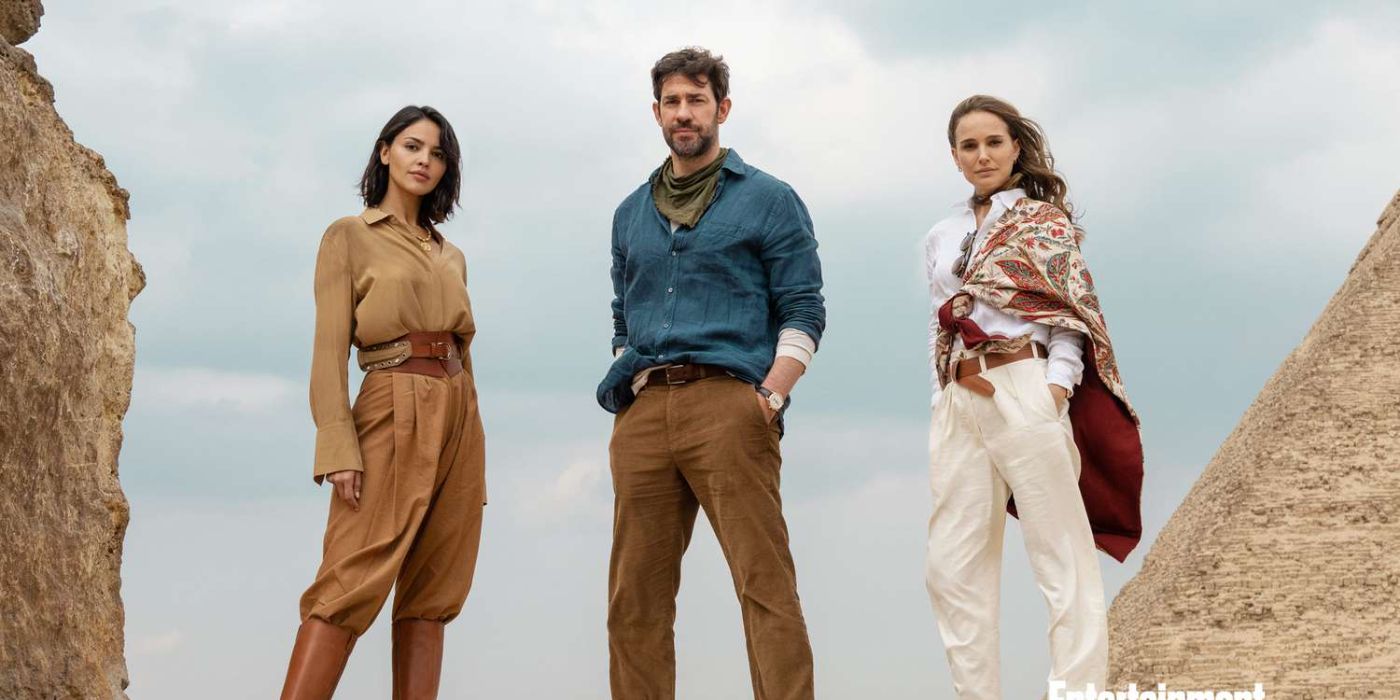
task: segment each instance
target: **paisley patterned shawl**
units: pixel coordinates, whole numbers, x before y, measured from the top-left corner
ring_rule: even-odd
[[[935,363],[941,385],[947,385],[954,338],[960,333],[967,348],[989,352],[1015,352],[1031,340],[1029,333],[1016,338],[988,337],[970,317],[975,298],[1023,320],[1073,329],[1085,335],[1085,369],[1081,383],[1070,401],[1069,414],[1081,460],[1079,487],[1097,547],[1120,562],[1140,543],[1142,530],[1140,509],[1143,474],[1143,458],[1138,417],[1126,396],[1092,279],[1079,250],[1080,234],[1061,210],[1045,202],[1023,197],[1003,216],[971,260],[963,287],[939,311],[939,331],[935,340]],[[1016,515],[1014,498],[1007,503],[1009,513]]]
[[[1090,273],[1078,248],[1081,236],[1062,211],[1048,203],[1024,197],[1002,216],[970,263],[962,291],[951,299],[953,318],[964,319],[971,314],[974,297],[1022,320],[1070,328],[1084,334],[1091,342],[1093,363],[1100,379],[1138,424],[1138,417],[1127,398]],[[936,365],[942,386],[948,383],[954,332],[943,328],[936,338]],[[989,352],[1015,352],[1031,340],[1029,335],[1009,339],[993,338],[971,349]]]

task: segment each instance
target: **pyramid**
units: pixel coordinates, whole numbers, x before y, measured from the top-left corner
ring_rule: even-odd
[[[1260,681],[1270,699],[1400,698],[1400,193],[1396,193],[1339,290],[1304,339],[1272,377],[1156,539],[1139,573],[1122,590],[1110,610],[1112,687],[1168,685],[1172,689],[1244,690]]]

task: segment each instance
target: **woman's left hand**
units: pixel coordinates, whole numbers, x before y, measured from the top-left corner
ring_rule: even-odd
[[[1055,403],[1056,409],[1062,412],[1068,399],[1068,393],[1065,388],[1055,384],[1050,384],[1049,388]]]

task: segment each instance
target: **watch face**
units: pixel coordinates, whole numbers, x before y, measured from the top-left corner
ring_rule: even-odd
[[[767,398],[768,403],[771,409],[775,411],[781,410],[784,402],[781,396],[775,393],[770,393]]]

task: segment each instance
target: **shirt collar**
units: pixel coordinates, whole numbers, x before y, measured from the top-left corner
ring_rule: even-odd
[[[1014,189],[1004,190],[993,195],[992,198],[1001,204],[1003,208],[1008,210],[1014,207],[1017,201],[1026,196],[1024,188],[1012,188]]]
[[[739,176],[744,176],[748,175],[751,169],[742,159],[734,148],[729,148],[724,162],[721,167],[721,171],[727,171]],[[656,168],[648,178],[648,181],[654,183],[661,172],[663,166]]]
[[[1007,190],[1003,190],[992,195],[992,200],[1006,210],[1013,208],[1017,201],[1026,196],[1024,188],[1014,188]],[[973,211],[970,197],[954,204],[953,209],[968,213]]]
[[[730,148],[721,169],[726,170],[740,176],[744,176],[748,175],[750,169],[734,149]]]
[[[375,207],[368,207],[359,217],[368,225],[373,225],[391,216],[389,214]]]

